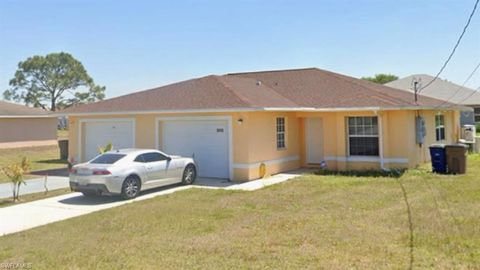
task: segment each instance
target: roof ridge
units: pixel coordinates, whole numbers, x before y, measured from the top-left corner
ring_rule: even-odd
[[[306,70],[314,70],[319,68],[313,67],[309,67],[307,68],[300,68],[284,69],[266,70],[256,71],[238,72],[224,74],[227,75],[238,75],[247,74],[260,73],[279,72],[299,71]]]
[[[246,106],[252,106],[248,100],[246,100],[246,98],[241,95],[240,95],[229,86],[226,82],[221,79],[222,77],[223,76],[213,75],[212,75],[216,80],[218,82],[228,90],[232,93],[243,102],[244,102]]]
[[[287,97],[286,97],[267,84],[262,82],[260,86],[264,87],[280,98],[290,103],[295,104],[295,106],[298,106],[298,104],[292,100]],[[250,102],[249,100],[244,97],[241,93],[237,93],[225,80],[221,80],[225,87],[226,87],[237,95],[243,101],[249,104]],[[228,73],[227,75],[218,76],[218,78],[227,79],[225,78],[235,79],[239,79],[251,81],[256,81],[254,80],[261,81],[254,78],[237,76],[229,77]]]
[[[262,73],[271,72],[273,71],[263,71],[261,72],[255,72],[235,73],[229,73],[222,76],[234,76],[238,78],[239,77],[244,79],[248,79],[260,81],[262,84],[282,98],[298,106],[298,104],[294,101],[284,95],[278,91],[274,88],[268,85],[268,83],[265,83],[260,80],[256,79],[257,78],[237,76],[238,75],[245,74]],[[311,67],[313,68],[294,69],[291,70],[308,70],[313,69],[311,70],[315,70],[318,68]],[[288,70],[277,70],[275,71],[272,72],[289,71],[290,70]]]

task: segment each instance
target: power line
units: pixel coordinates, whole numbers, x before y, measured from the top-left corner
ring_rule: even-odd
[[[468,96],[461,100],[457,103],[455,104],[460,104],[464,102],[466,100],[470,98],[476,94],[480,93],[480,88],[479,86],[476,90],[472,91],[473,92],[468,95]],[[445,107],[446,108],[452,107],[452,105]]]
[[[424,89],[430,85],[436,80],[437,80],[439,76],[443,71],[453,56],[463,37],[476,11],[478,4],[480,0],[476,0],[474,7],[469,17],[467,22],[462,31],[452,51],[443,65],[439,71],[433,79],[418,91],[419,94],[423,89]]]
[[[447,103],[454,98],[455,94],[456,96],[460,90],[463,89],[468,82],[470,80],[480,67],[480,62],[479,62],[467,78],[463,83],[462,85],[458,87],[454,93],[447,99],[442,102],[442,103],[435,107],[435,109],[440,107]],[[460,102],[460,103],[464,101],[464,100]],[[458,102],[457,104],[459,104]],[[473,94],[472,95],[473,97]]]

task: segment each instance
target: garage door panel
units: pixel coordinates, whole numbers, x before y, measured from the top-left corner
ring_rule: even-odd
[[[105,122],[87,122],[85,125],[85,152],[84,159],[89,160],[98,155],[98,148],[102,147],[111,142],[114,148],[115,149],[130,148],[134,147],[134,125],[132,121],[123,121]]]
[[[229,178],[229,163],[228,136],[227,121],[216,121],[167,121],[163,123],[163,150],[170,154],[175,154],[189,157],[193,157],[198,167],[198,175],[204,177]]]

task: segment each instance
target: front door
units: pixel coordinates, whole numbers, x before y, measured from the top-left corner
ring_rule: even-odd
[[[306,157],[306,164],[320,164],[323,160],[323,125],[322,118],[305,118],[305,135]]]

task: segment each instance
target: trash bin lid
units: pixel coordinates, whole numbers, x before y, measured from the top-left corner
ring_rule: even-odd
[[[445,147],[452,148],[469,148],[468,145],[459,143],[455,144],[450,144],[445,146]]]
[[[446,147],[446,144],[433,144],[428,148],[442,148],[442,149]]]

